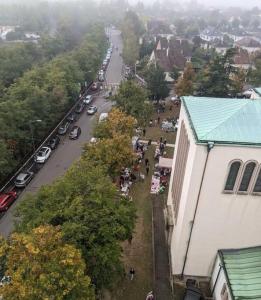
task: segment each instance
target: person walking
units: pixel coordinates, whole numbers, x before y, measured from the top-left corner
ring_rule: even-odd
[[[130,280],[133,280],[135,273],[135,272],[134,268],[130,268],[129,275],[130,273]]]
[[[145,166],[148,166],[149,164],[149,159],[147,157],[145,160]]]
[[[167,140],[165,138],[163,143],[166,148],[167,142]]]
[[[160,123],[160,117],[158,116],[157,122],[158,120],[158,126]]]
[[[146,168],[146,173],[148,176],[149,170],[149,165],[147,165]]]
[[[143,136],[147,135],[146,134],[146,129],[144,127],[143,132]]]

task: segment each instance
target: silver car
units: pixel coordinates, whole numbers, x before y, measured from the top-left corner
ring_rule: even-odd
[[[27,172],[20,173],[17,177],[15,181],[15,186],[19,188],[22,187],[24,187],[30,182],[34,175],[34,173],[30,171],[25,171]]]
[[[45,163],[45,162],[49,157],[51,154],[51,148],[47,147],[42,147],[38,153],[36,154],[35,158],[35,162],[38,163]]]

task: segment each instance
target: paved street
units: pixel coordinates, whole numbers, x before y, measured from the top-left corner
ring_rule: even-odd
[[[26,194],[38,191],[41,186],[51,183],[58,177],[63,175],[73,162],[80,157],[84,143],[90,140],[92,136],[92,127],[100,113],[109,111],[112,103],[97,95],[92,103],[98,107],[98,113],[93,116],[88,116],[85,110],[76,123],[76,125],[80,126],[82,130],[81,135],[77,141],[69,140],[67,135],[58,147],[52,154],[50,158],[36,175],[29,185],[24,190],[18,199],[4,215],[0,220],[0,234],[6,237],[10,234],[13,229],[14,220],[13,213],[18,203],[21,202]],[[117,84],[121,81],[122,65],[123,67],[122,59],[119,54],[122,48],[120,35],[120,31],[113,30],[111,33],[111,40],[114,46],[115,46],[110,63],[108,67],[106,78],[108,84]],[[118,51],[114,50],[118,47]]]

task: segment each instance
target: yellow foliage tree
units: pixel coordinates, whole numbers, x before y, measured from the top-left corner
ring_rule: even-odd
[[[103,139],[93,145],[87,144],[84,149],[83,160],[92,162],[98,165],[102,165],[107,168],[108,174],[113,178],[118,175],[122,167],[125,167],[131,165],[134,158],[134,156],[131,145],[131,139],[124,135],[116,134],[111,138]]]
[[[125,135],[128,137],[132,137],[134,128],[137,123],[136,119],[117,108],[113,108],[109,113],[108,117],[105,121],[98,123],[95,129],[95,136],[101,138],[111,138],[116,135],[121,134],[121,135]]]
[[[183,75],[179,77],[178,81],[175,87],[176,94],[179,96],[185,96],[192,95],[193,93],[193,85],[195,78],[195,73],[193,67],[191,63],[188,63],[185,68],[184,71]]]
[[[1,257],[6,256],[6,275],[11,276],[11,283],[4,285],[0,290],[4,300],[33,300],[37,299],[46,300],[95,300],[94,292],[90,282],[90,278],[85,275],[85,264],[81,256],[80,251],[73,246],[63,242],[61,233],[59,228],[48,225],[46,226],[41,226],[32,230],[31,234],[14,233],[8,243],[1,240],[0,247],[0,251]]]

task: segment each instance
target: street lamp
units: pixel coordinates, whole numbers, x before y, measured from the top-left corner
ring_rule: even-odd
[[[33,152],[35,152],[35,145],[33,131],[32,124],[35,123],[40,123],[43,121],[39,119],[37,119],[35,120],[29,121],[29,125],[31,134],[31,138],[33,147]]]

